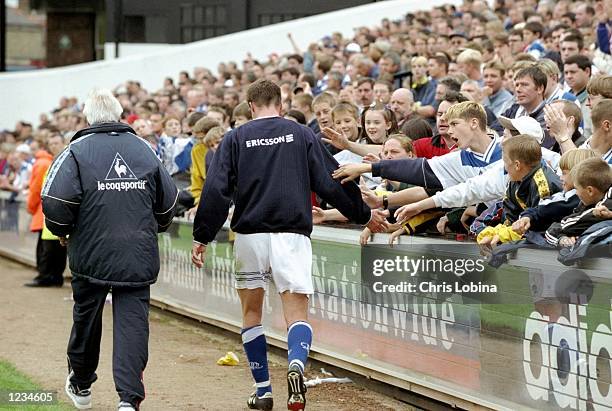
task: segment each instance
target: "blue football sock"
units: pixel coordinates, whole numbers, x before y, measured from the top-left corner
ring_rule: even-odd
[[[287,340],[288,342],[288,358],[289,366],[294,365],[298,365],[301,371],[304,372],[304,368],[308,357],[312,340],[312,328],[307,322],[301,321],[296,321],[289,327]]]
[[[257,387],[257,394],[260,398],[267,392],[272,392],[269,374],[267,356],[267,346],[263,328],[260,324],[249,328],[243,329],[241,333],[242,337],[243,345],[245,351],[249,362],[249,366]]]

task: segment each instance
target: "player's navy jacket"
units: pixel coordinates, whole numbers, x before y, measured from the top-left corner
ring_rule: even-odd
[[[138,286],[155,282],[159,271],[158,231],[164,231],[170,224],[174,215],[178,191],[172,179],[147,142],[136,136],[129,126],[119,123],[102,123],[79,131],[73,138],[70,144],[55,160],[50,167],[42,193],[43,210],[47,227],[58,236],[70,235],[68,248],[69,264],[73,275],[84,277],[95,283],[115,285]]]
[[[362,201],[359,187],[353,182],[342,185],[330,176],[339,165],[309,128],[279,117],[267,117],[253,120],[227,133],[220,144],[209,170],[194,223],[194,240],[204,244],[213,240],[227,218],[229,207],[232,199],[235,205],[230,227],[237,233],[246,234],[268,232],[290,232],[310,236],[312,229],[312,215],[311,192],[315,192],[324,200],[333,205],[346,217],[360,224],[367,224],[371,214],[369,207]]]

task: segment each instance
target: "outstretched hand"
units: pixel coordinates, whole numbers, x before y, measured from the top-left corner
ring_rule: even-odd
[[[372,209],[377,209],[383,206],[381,197],[377,196],[375,192],[367,187],[365,183],[360,183],[359,187],[361,191],[363,201]]]
[[[559,246],[563,248],[568,247],[573,247],[576,243],[576,237],[570,236],[562,236],[559,240]]]
[[[491,256],[494,248],[499,244],[500,240],[500,236],[496,234],[494,235],[485,237],[478,241],[478,245],[480,249],[481,255],[486,256]]]
[[[312,208],[312,212],[313,224],[317,225],[322,223],[326,221],[325,211],[319,207],[313,206]]]
[[[192,247],[191,260],[194,265],[198,268],[202,268],[204,264],[206,253],[206,245],[199,243],[194,241]]]
[[[437,229],[439,233],[443,235],[446,234],[447,226],[449,222],[448,217],[445,215],[444,214],[438,221],[436,225],[436,229]]]
[[[373,164],[377,163],[381,160],[380,156],[372,153],[368,153],[363,157],[362,162],[368,164]]]
[[[331,144],[336,148],[340,150],[345,150],[349,148],[350,141],[347,137],[335,130],[329,127],[325,127],[322,131],[322,133],[327,138],[321,138],[325,142]]]
[[[408,204],[403,206],[396,210],[395,215],[396,221],[401,224],[405,223],[407,221],[414,216],[422,212],[423,211],[420,206],[416,203],[411,203],[413,204]]]
[[[380,233],[385,232],[388,228],[388,223],[386,219],[389,215],[389,210],[380,210],[376,209],[371,211],[371,218],[366,227],[373,233]]]
[[[366,227],[361,233],[360,236],[360,244],[363,246],[367,245],[368,241],[369,241],[372,234],[369,228]]]
[[[357,178],[362,174],[369,172],[370,166],[366,164],[345,164],[333,172],[332,177],[335,179],[341,179],[342,184],[353,180]]]
[[[512,230],[519,234],[523,234],[528,231],[530,227],[531,221],[529,217],[521,217],[512,224]]]
[[[399,226],[401,227],[389,235],[388,243],[392,248],[394,245],[396,240],[398,240],[399,236],[400,236],[405,233],[403,232],[405,231],[403,227]]]

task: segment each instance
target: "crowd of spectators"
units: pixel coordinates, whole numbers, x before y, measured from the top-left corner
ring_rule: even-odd
[[[392,240],[399,235],[431,231],[473,236],[485,246],[522,238],[529,230],[543,232],[553,245],[572,245],[590,225],[610,218],[610,169],[601,165],[612,163],[612,57],[609,50],[612,31],[612,1],[496,0],[494,7],[482,0],[465,0],[461,6],[447,5],[383,20],[377,27],[357,27],[352,38],[335,32],[301,50],[290,33],[287,38],[293,49],[290,53],[269,55],[265,61],[247,55],[242,62],[220,62],[216,68],[195,67],[165,79],[159,90],[145,90],[135,78],[113,90],[124,109],[122,119],[152,146],[181,189],[180,201],[188,214],[194,211],[215,151],[225,131],[250,121],[251,113],[244,96],[249,85],[262,78],[276,82],[282,91],[282,115],[316,132],[341,166],[335,176],[343,181],[360,178],[364,198],[370,206],[392,209],[389,228]],[[77,99],[65,97],[52,112],[41,114],[38,126],[19,121],[13,130],[0,133],[0,189],[16,193],[27,193],[35,152],[45,149],[51,137],[60,136],[67,144],[74,132],[87,126]],[[314,223],[345,218],[314,199]],[[371,233],[364,231],[360,240],[366,244]]]

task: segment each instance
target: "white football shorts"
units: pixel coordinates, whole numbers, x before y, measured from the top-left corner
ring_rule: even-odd
[[[306,294],[310,295],[314,293],[312,281],[312,249],[310,239],[302,234],[290,233],[266,233],[244,234],[236,233],[234,246],[235,262],[235,288],[240,289],[251,289],[262,288],[267,289],[267,283],[272,279],[279,293],[287,291],[293,293]]]

